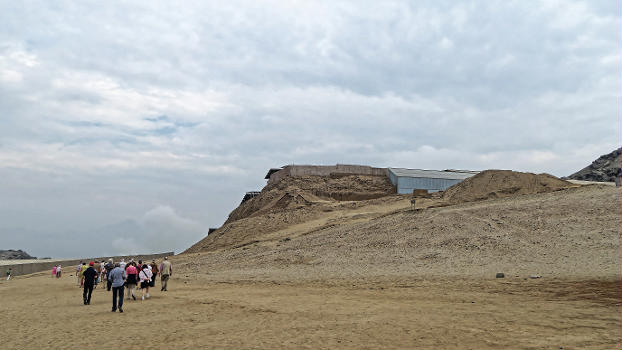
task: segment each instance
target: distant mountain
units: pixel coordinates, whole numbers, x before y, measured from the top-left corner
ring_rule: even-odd
[[[590,165],[575,173],[569,176],[568,179],[591,181],[614,182],[616,177],[622,176],[622,147],[608,154],[601,156],[590,164]]]
[[[11,250],[0,250],[0,260],[27,259],[38,259],[35,257],[31,256],[27,253],[21,250],[13,250],[9,249]]]

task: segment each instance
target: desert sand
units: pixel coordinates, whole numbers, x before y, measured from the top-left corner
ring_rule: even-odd
[[[172,258],[175,270],[168,292],[153,291],[151,300],[125,302],[125,314],[112,313],[110,292],[97,288],[90,306],[82,305],[81,292],[71,275],[55,280],[46,273],[0,282],[3,322],[0,332],[3,348],[320,348],[341,349],[376,348],[509,349],[594,349],[622,347],[622,189],[608,186],[547,185],[534,191],[510,190],[484,191],[486,200],[470,198],[464,202],[446,201],[441,194],[418,199],[417,206],[411,209],[410,196],[389,195],[369,200],[339,200],[299,188],[283,186],[280,190],[236,212],[241,215],[182,254]],[[506,278],[494,278],[497,272],[503,272]]]
[[[95,290],[91,305],[82,306],[80,289],[73,278],[52,279],[46,275],[22,277],[0,285],[0,295],[3,301],[3,324],[0,328],[3,349],[28,348],[48,349],[69,348],[133,349],[158,348],[428,348],[473,349],[537,348],[592,349],[619,348],[621,344],[622,307],[620,279],[524,279],[520,278],[488,279],[425,278],[418,276],[406,276],[384,280],[360,278],[299,283],[270,281],[264,278],[228,279],[222,282],[217,278],[181,274],[172,279],[168,292],[153,291],[151,299],[144,301],[126,301],[123,314],[111,312],[110,293],[101,288]]]

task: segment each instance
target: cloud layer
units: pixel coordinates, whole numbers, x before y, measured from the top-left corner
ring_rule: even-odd
[[[105,227],[100,229],[101,234],[112,238],[112,246],[114,252],[118,252],[124,255],[133,255],[141,253],[174,251],[178,253],[188,248],[188,242],[192,242],[200,240],[206,233],[201,224],[192,220],[179,216],[172,207],[164,206],[159,206],[146,212],[139,221],[126,221],[111,227]]]
[[[534,3],[500,1],[476,2],[329,2],[235,1],[226,3],[203,1],[178,5],[164,2],[98,3],[3,2],[0,6],[0,151],[0,235],[3,239],[15,232],[32,232],[28,237],[73,230],[87,236],[90,231],[131,220],[139,221],[153,241],[171,227],[164,223],[146,224],[139,219],[153,211],[175,222],[187,247],[199,232],[221,224],[245,191],[261,189],[266,169],[292,163],[347,163],[419,168],[511,169],[567,175],[619,146],[622,59],[620,2],[545,1]],[[26,239],[13,243],[38,255],[56,255],[46,246]],[[112,250],[136,244],[117,236],[109,241]],[[189,220],[185,225],[172,215]]]

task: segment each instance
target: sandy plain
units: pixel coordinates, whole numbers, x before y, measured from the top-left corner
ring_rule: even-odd
[[[172,280],[168,292],[153,291],[151,299],[144,301],[125,301],[124,314],[112,313],[110,293],[101,288],[95,290],[90,306],[81,305],[81,289],[70,276],[53,279],[45,275],[19,278],[0,285],[0,297],[3,302],[0,335],[2,349],[66,349],[89,348],[111,349],[228,348],[318,348],[363,349],[390,348],[496,349],[518,348],[531,349],[612,349],[622,346],[622,285],[618,279],[595,279],[591,280],[510,278],[504,279],[407,278],[386,280],[357,279],[322,282],[292,283],[249,279],[221,281],[204,277],[180,275]]]

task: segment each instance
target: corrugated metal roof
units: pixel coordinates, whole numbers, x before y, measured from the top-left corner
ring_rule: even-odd
[[[472,176],[478,172],[459,172],[447,171],[433,170],[415,169],[393,168],[389,168],[389,171],[393,173],[395,176],[402,177],[430,178],[445,179],[452,179],[463,180]]]

